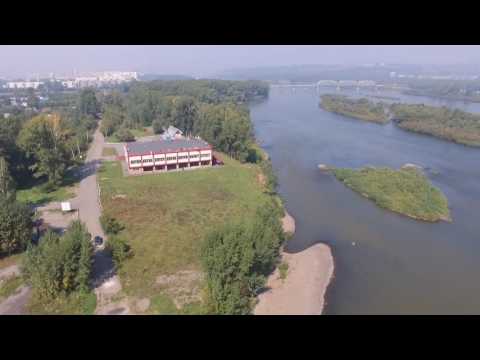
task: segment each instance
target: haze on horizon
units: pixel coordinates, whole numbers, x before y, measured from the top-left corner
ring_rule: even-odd
[[[0,45],[0,78],[44,76],[53,73],[60,75],[72,75],[74,69],[79,73],[85,72],[115,70],[162,74],[177,74],[207,77],[228,69],[237,68],[312,64],[324,64],[355,65],[371,63],[435,65],[462,64],[480,64],[480,46],[476,45],[306,45],[300,46],[288,45],[122,45]]]

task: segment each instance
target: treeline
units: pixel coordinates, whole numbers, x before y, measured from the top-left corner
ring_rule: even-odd
[[[38,114],[21,112],[12,115],[0,121],[0,162],[2,166],[2,176],[0,176],[0,188],[11,187],[16,187],[32,183],[32,179],[45,180],[50,188],[60,185],[67,169],[71,166],[82,160],[92,136],[97,123],[96,116],[100,109],[95,92],[87,89],[77,94],[75,105],[55,108]]]
[[[456,109],[453,110],[446,107],[438,107],[426,106],[422,104],[400,104],[399,103],[391,105],[391,110],[393,114],[393,119],[398,126],[404,129],[415,132],[431,135],[457,143],[473,146],[480,146],[480,115],[473,114]]]
[[[181,81],[157,81],[133,83],[126,92],[113,92],[102,98],[103,117],[101,131],[106,136],[116,135],[120,141],[127,141],[132,140],[132,135],[129,130],[152,126],[155,133],[162,133],[164,129],[171,125],[177,127],[187,135],[199,136],[210,143],[218,150],[224,152],[241,161],[245,161],[248,157],[250,148],[253,143],[253,130],[248,109],[244,103],[259,97],[266,97],[268,93],[268,86],[261,82],[253,81],[245,82],[210,80],[185,80]]]
[[[372,102],[365,98],[363,98],[356,100],[345,96],[337,95],[321,95],[321,107],[328,111],[337,113],[343,115],[377,123],[384,123],[388,122],[388,117],[385,110],[385,106],[382,102],[376,103]]]
[[[403,92],[407,94],[419,96],[427,96],[443,98],[454,100],[480,102],[480,80],[429,80],[425,79],[423,80],[408,81],[408,85],[409,89]]]

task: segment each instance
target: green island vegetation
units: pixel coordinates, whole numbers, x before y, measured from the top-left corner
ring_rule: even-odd
[[[450,141],[466,145],[475,146],[480,146],[480,115],[469,113],[456,109],[452,110],[446,107],[438,107],[428,106],[421,104],[394,104],[390,107],[393,114],[394,122],[400,127],[407,130],[420,133],[427,134]]]
[[[385,110],[385,105],[380,102],[376,104],[365,98],[362,98],[357,100],[341,95],[327,95],[321,95],[321,101],[320,106],[325,110],[347,116],[367,121],[383,124],[389,122],[388,116]]]
[[[332,171],[336,178],[355,191],[374,202],[381,207],[416,219],[434,222],[441,220],[451,221],[447,199],[440,190],[432,186],[426,176],[416,169],[404,168],[397,170],[386,168],[378,168],[366,167],[357,170],[344,168],[333,168]]]

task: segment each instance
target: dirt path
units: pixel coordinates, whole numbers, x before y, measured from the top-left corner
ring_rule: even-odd
[[[282,258],[289,265],[286,278],[284,280],[280,279],[278,268],[269,278],[267,284],[268,290],[257,297],[259,301],[254,311],[255,315],[320,315],[323,310],[325,293],[333,273],[334,264],[330,249],[326,244],[317,244],[299,253],[293,254],[283,253]]]
[[[93,284],[97,298],[97,309],[96,313],[104,313],[101,308],[108,306],[111,298],[121,290],[121,286],[119,278],[115,273],[112,259],[104,250],[106,238],[99,221],[101,214],[101,207],[99,190],[96,173],[101,164],[102,155],[102,151],[104,144],[104,138],[99,130],[100,123],[98,129],[95,131],[93,140],[87,155],[85,164],[81,171],[83,172],[77,195],[72,201],[73,208],[78,209],[80,218],[86,225],[93,238],[98,235],[105,240],[103,245],[95,250],[93,272]],[[127,308],[123,313],[130,313]],[[110,286],[113,282],[114,286]]]

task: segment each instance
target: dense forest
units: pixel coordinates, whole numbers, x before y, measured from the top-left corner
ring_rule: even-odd
[[[152,126],[155,133],[161,133],[170,125],[177,127],[187,135],[199,136],[213,145],[216,149],[242,161],[247,161],[253,141],[253,130],[246,102],[268,96],[268,85],[255,81],[242,82],[232,81],[204,80],[183,80],[181,81],[157,81],[133,83],[126,91],[114,91],[102,97],[103,117],[101,131],[106,136],[116,135],[120,141],[127,141],[133,138],[129,130]]]
[[[320,106],[328,111],[363,120],[379,123],[384,123],[388,122],[388,118],[384,104],[380,102],[376,104],[364,98],[356,100],[340,95],[322,95]]]
[[[438,107],[426,106],[422,104],[393,104],[391,107],[395,123],[400,127],[407,130],[431,135],[458,143],[473,146],[480,146],[480,115],[469,113],[456,109],[452,110],[446,107]]]

